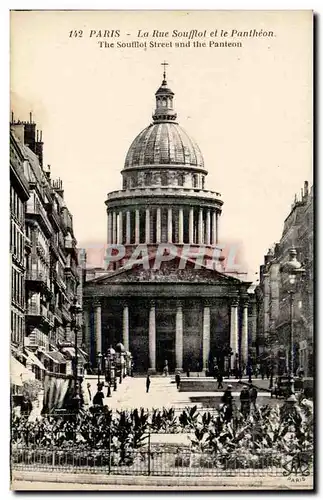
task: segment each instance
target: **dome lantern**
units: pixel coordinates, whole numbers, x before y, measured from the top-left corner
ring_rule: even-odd
[[[162,84],[158,89],[155,94],[156,98],[156,107],[155,111],[153,115],[153,119],[155,123],[166,122],[175,122],[177,115],[173,108],[173,102],[174,94],[171,89],[167,87],[166,73],[166,69],[165,69],[168,64],[167,62],[161,63],[164,67]]]

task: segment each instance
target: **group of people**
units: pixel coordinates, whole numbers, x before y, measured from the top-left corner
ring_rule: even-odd
[[[240,395],[240,410],[242,414],[246,417],[250,414],[251,406],[255,411],[257,408],[256,404],[258,392],[255,386],[250,383],[242,388]],[[232,385],[229,384],[223,395],[221,399],[222,404],[222,408],[225,414],[226,420],[229,421],[232,419],[233,411],[233,404]]]

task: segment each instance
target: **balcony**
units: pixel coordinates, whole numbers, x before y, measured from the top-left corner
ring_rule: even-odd
[[[71,321],[70,307],[71,306],[63,304],[65,305],[62,305],[62,314],[64,318],[68,321]]]
[[[28,270],[26,273],[25,280],[28,281],[36,282],[46,284],[47,282],[47,277],[45,273],[41,271],[35,270]]]
[[[56,229],[60,229],[60,217],[52,203],[48,203],[50,204],[47,204],[47,209],[49,216],[50,219],[54,225],[55,225]]]
[[[37,316],[41,317],[42,315],[42,310],[40,305],[36,304],[29,304],[26,311],[26,315],[29,316]]]
[[[52,228],[48,218],[45,210],[42,206],[40,202],[32,196],[27,202],[26,207],[26,216],[32,216],[37,219],[38,223],[40,224],[47,236],[50,236],[52,232]]]
[[[56,258],[59,259],[59,253],[58,246],[55,240],[55,238],[53,235],[50,240],[50,248],[52,252],[53,253],[54,253]]]
[[[193,199],[199,199],[207,200],[211,202],[214,202],[219,205],[223,204],[220,193],[208,190],[198,188],[178,186],[164,186],[148,187],[138,187],[129,189],[114,191],[107,194],[107,202],[123,200],[129,198],[154,197],[172,197],[186,199],[184,198]]]

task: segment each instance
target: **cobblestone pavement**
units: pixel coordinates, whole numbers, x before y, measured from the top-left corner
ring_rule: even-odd
[[[122,384],[118,384],[117,391],[111,391],[111,397],[105,397],[104,404],[115,410],[128,409],[138,407],[142,407],[147,409],[167,407],[183,408],[196,405],[201,408],[209,406],[213,406],[212,401],[216,400],[216,407],[220,402],[222,392],[179,392],[174,381],[174,377],[155,376],[151,378],[151,383],[149,393],[146,392],[146,381],[145,377],[127,377],[123,380]],[[277,399],[271,399],[269,393],[264,391],[258,393],[258,404],[277,404]],[[85,381],[91,383],[91,389],[92,399],[95,394],[97,389],[97,379],[93,377],[87,377]],[[238,404],[240,392],[233,392],[233,396]],[[107,395],[107,388],[105,387],[103,393]]]

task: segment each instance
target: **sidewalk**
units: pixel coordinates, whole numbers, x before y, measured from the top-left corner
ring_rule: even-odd
[[[166,477],[142,476],[116,476],[97,473],[77,473],[16,471],[12,470],[12,478],[11,489],[16,491],[37,490],[73,490],[77,491],[88,490],[149,490],[153,489],[164,490],[188,489],[197,491],[202,489],[209,490],[248,490],[252,489],[261,490],[313,490],[313,477],[301,477],[297,476],[283,477],[230,476],[224,477],[176,477],[172,476]]]

